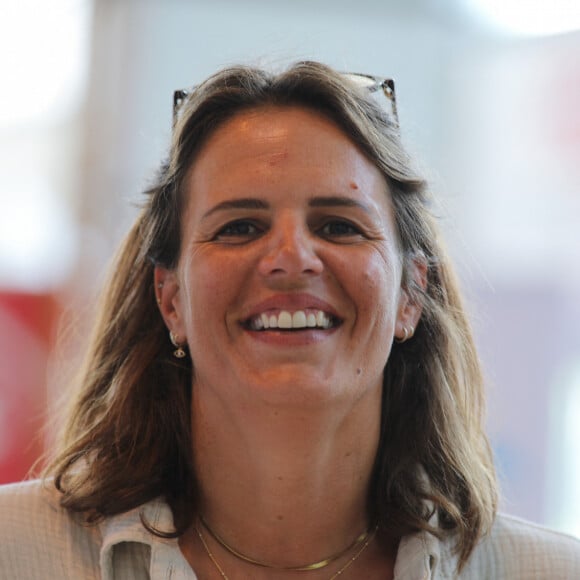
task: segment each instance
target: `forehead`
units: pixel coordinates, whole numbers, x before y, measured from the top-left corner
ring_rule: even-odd
[[[241,177],[262,177],[269,173],[271,177],[284,174],[284,170],[300,168],[304,173],[304,178],[344,179],[348,175],[363,181],[370,178],[383,180],[382,174],[345,132],[337,124],[318,112],[298,106],[264,106],[241,111],[220,125],[208,138],[194,159],[188,173],[189,186],[195,185],[197,190],[210,179],[225,182]]]
[[[356,147],[344,130],[333,121],[317,111],[299,106],[282,106],[268,105],[240,111],[217,127],[201,149],[201,154],[209,148],[228,145],[233,148],[250,144],[254,146],[261,144],[265,150],[275,147],[280,144],[293,145],[297,139],[302,149],[309,148],[309,142],[303,139],[307,134],[317,142],[321,140],[332,141],[343,146],[348,143],[349,146]]]

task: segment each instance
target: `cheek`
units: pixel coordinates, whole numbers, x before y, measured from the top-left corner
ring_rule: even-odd
[[[361,318],[366,322],[363,326],[365,330],[367,346],[365,357],[366,362],[370,368],[380,369],[381,374],[389,358],[398,312],[398,307],[400,292],[400,269],[397,262],[388,262],[380,254],[368,266],[361,278],[361,290],[364,296],[363,307],[365,311],[361,311]]]
[[[396,257],[391,255],[385,256],[384,252],[376,251],[367,258],[361,270],[357,272],[357,282],[360,289],[360,300],[361,306],[380,316],[391,312],[398,300],[400,288],[400,270]]]
[[[359,305],[359,317],[364,321],[369,333],[381,340],[388,341],[394,327],[396,316],[396,292],[394,288],[394,279],[383,271],[368,271],[361,275]]]
[[[225,318],[228,310],[236,300],[239,294],[245,269],[240,268],[240,260],[221,255],[217,256],[212,252],[200,248],[184,263],[183,274],[183,289],[184,311],[187,312],[187,322],[190,332],[194,333],[200,329],[205,329],[200,333],[207,335],[208,324]]]

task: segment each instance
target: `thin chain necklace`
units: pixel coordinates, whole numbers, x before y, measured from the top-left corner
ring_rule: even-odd
[[[327,566],[334,561],[342,557],[356,548],[363,543],[369,537],[369,529],[362,533],[350,544],[338,553],[320,561],[311,564],[296,566],[280,566],[254,559],[238,551],[231,546],[216,532],[211,528],[204,518],[200,516],[200,520],[203,526],[216,541],[226,550],[239,559],[257,566],[282,570],[301,571],[305,571],[316,570]]]
[[[371,532],[365,532],[359,536],[355,542],[337,556],[322,561],[314,565],[290,568],[282,568],[278,567],[278,569],[295,570],[313,570],[322,568],[346,553],[349,550],[363,543],[356,553],[336,572],[328,580],[334,580],[342,574],[354,563],[373,540],[378,528],[378,524]],[[230,580],[226,574],[208,546],[204,536],[198,523],[195,528],[206,553],[224,580]],[[228,546],[223,544],[219,539],[214,536],[214,532],[202,521],[205,527],[220,544],[234,555],[239,557],[238,553],[234,551]],[[256,562],[248,558],[241,558],[241,559],[255,564]],[[264,567],[276,567],[262,563],[257,564]],[[363,540],[359,541],[362,535]]]

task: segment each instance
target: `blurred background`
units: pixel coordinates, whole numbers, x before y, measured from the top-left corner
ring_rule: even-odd
[[[580,77],[580,4],[574,0],[373,0],[213,1],[143,0],[0,0],[0,483],[21,479],[51,439],[52,427],[43,431],[48,409],[57,407],[84,344],[94,302],[112,253],[137,212],[141,192],[168,147],[173,89],[194,85],[221,66],[242,62],[279,67],[299,59],[319,59],[340,69],[394,77],[396,84],[403,138],[431,182],[439,200],[437,209],[462,281],[488,381],[488,425],[502,480],[502,509],[580,536]]]

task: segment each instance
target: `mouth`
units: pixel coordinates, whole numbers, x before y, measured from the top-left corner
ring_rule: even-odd
[[[248,330],[257,331],[265,331],[274,329],[280,331],[328,330],[340,326],[341,320],[329,313],[322,310],[313,309],[291,311],[285,310],[263,312],[253,316],[242,322],[242,326]]]

